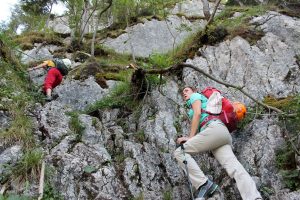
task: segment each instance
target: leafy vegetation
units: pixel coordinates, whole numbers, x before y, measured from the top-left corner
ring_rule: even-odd
[[[137,106],[137,102],[133,99],[133,95],[131,93],[131,88],[129,82],[124,82],[119,84],[111,91],[111,93],[107,96],[103,98],[103,99],[97,102],[93,105],[89,107],[86,111],[88,113],[94,112],[95,111],[99,109],[110,108],[119,108],[124,107],[129,109],[130,110],[131,110]]]
[[[216,17],[214,21],[208,28],[208,36],[212,33],[218,32],[218,27],[220,30],[220,27],[224,27],[228,33],[228,39],[230,39],[238,35],[242,37],[252,44],[253,44],[264,35],[262,31],[251,26],[250,27],[249,21],[250,21],[252,17],[264,14],[266,12],[267,8],[266,6],[258,5],[260,6],[238,7],[227,7],[218,15]],[[238,12],[241,14],[239,16],[233,17],[234,13],[235,13]],[[216,39],[212,37],[209,43],[211,44]]]
[[[62,195],[59,194],[59,191],[58,191],[54,188],[50,182],[47,182],[44,187],[44,192],[42,200],[62,200],[64,199]]]
[[[172,193],[169,189],[168,191],[165,191],[163,195],[163,200],[172,200]]]
[[[80,120],[79,119],[79,114],[76,112],[68,112],[70,113],[66,113],[71,117],[70,123],[69,121],[69,126],[71,130],[75,133],[76,137],[76,141],[81,141],[81,139],[85,129],[85,128],[84,124],[83,126]]]
[[[289,117],[283,116],[280,117],[280,124],[284,131],[286,136],[286,143],[284,146],[277,150],[276,155],[276,166],[280,171],[283,177],[284,182],[287,187],[292,190],[298,190],[300,187],[300,170],[297,169],[296,156],[299,156],[299,148],[300,126],[299,122],[300,118],[300,95],[295,96],[290,96],[286,98],[278,99],[271,96],[265,98],[264,102],[270,105],[278,108],[282,110],[288,114],[293,114],[293,117]]]
[[[0,195],[0,200],[31,200],[31,198],[29,197],[24,196],[24,195],[11,194],[9,195]]]
[[[21,49],[24,50],[26,50],[33,49],[34,45],[34,43],[53,44],[56,45],[63,45],[61,38],[58,35],[51,31],[38,32],[34,32],[30,31],[32,32],[26,32],[21,35],[16,37],[15,40],[15,42],[19,44]]]
[[[40,149],[32,149],[34,150],[29,150],[25,152],[23,156],[16,163],[9,165],[5,166],[6,171],[5,169],[6,174],[4,176],[2,181],[10,180],[14,180],[16,182],[21,185],[21,184],[34,179],[37,180],[39,174],[41,163],[43,156],[43,154]]]
[[[42,200],[61,200],[65,199],[63,197],[57,189],[56,190],[54,184],[51,180],[55,171],[56,170],[52,167],[54,166],[46,166],[45,171],[45,179],[44,192]]]
[[[146,16],[157,15],[163,16],[165,11],[164,10],[164,9],[173,5],[176,5],[174,4],[180,1],[178,0],[156,0],[158,1],[152,0],[145,0],[141,1],[129,0],[116,0],[113,5],[113,14],[116,18],[115,19],[115,23],[124,23],[124,13],[126,13],[126,17],[128,18],[129,23],[137,21],[138,17]]]
[[[0,109],[8,111],[12,120],[11,124],[9,128],[0,132],[0,138],[7,144],[11,144],[15,142],[21,142],[26,149],[34,148],[35,144],[32,133],[32,123],[29,117],[25,115],[25,108],[33,104],[36,100],[37,96],[33,96],[32,93],[35,89],[33,85],[28,82],[26,75],[16,57],[13,56],[13,52],[11,51],[11,47],[14,43],[10,39],[4,35],[0,34],[0,42],[2,42],[1,53],[3,56],[0,62],[0,73],[1,81],[0,94],[1,100],[0,105]]]
[[[145,142],[145,134],[143,130],[141,130],[137,132],[134,134],[134,136],[137,141],[137,142],[141,143]]]

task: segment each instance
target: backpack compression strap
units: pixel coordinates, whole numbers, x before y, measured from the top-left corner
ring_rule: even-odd
[[[221,114],[224,114],[224,116],[226,123],[229,123],[229,120],[227,115],[226,112],[223,111],[219,114],[212,114],[202,109],[201,110],[201,111],[206,113],[210,115],[206,117],[203,121],[202,123],[201,121],[200,127],[202,127],[208,122],[213,119],[218,119],[223,122],[220,117]]]

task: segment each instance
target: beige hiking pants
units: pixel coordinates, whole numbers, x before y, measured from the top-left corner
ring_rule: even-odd
[[[238,189],[241,195],[243,200],[254,200],[257,198],[262,198],[256,187],[255,183],[251,177],[237,159],[234,154],[231,147],[232,138],[227,128],[221,123],[217,121],[213,121],[203,130],[185,143],[184,142],[185,157],[180,147],[175,150],[174,155],[182,169],[185,170],[185,166],[183,162],[186,157],[189,176],[190,180],[192,184],[196,189],[207,181],[207,178],[197,164],[190,154],[205,152],[211,150],[214,156],[225,169],[230,177],[235,179]]]

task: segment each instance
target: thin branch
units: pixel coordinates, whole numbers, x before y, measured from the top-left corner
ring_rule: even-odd
[[[6,182],[2,187],[0,193],[2,196],[4,194],[7,188],[8,183]]]
[[[108,6],[103,9],[99,14],[97,18],[97,21],[95,26],[95,30],[94,30],[92,42],[91,47],[91,55],[94,56],[94,47],[96,35],[100,21],[100,20],[102,16],[102,14],[104,14],[112,5],[113,0],[109,0],[108,5]]]
[[[93,56],[92,55],[85,52],[79,51],[75,52],[78,53],[85,55],[89,57]]]
[[[94,13],[97,9],[98,0],[97,2],[96,0],[96,3],[93,7],[92,11],[85,22],[84,21],[84,25],[81,31],[82,31],[81,34],[80,38],[80,42],[82,42],[84,36],[84,32],[88,23],[90,19],[93,15]],[[91,8],[86,8],[87,10],[87,11]]]
[[[185,67],[191,68],[199,72],[205,76],[218,83],[230,88],[234,88],[238,90],[255,102],[260,105],[270,110],[271,110],[275,111],[279,113],[283,113],[283,111],[275,107],[271,106],[270,106],[256,99],[251,95],[247,92],[243,90],[243,87],[233,85],[220,80],[203,71],[203,70],[198,68],[193,65],[189,64],[182,63],[169,67],[171,68],[162,69],[144,70],[146,74],[163,74],[167,73],[184,68]]]
[[[45,166],[45,161],[43,161],[42,164],[40,179],[39,186],[39,195],[38,200],[41,200],[43,198],[44,190],[44,182]]]
[[[214,17],[216,13],[218,7],[221,1],[222,0],[218,0],[214,8],[213,12],[210,17],[205,27],[205,30],[207,28],[210,23],[212,23]]]

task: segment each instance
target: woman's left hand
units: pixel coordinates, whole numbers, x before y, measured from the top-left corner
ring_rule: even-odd
[[[186,142],[189,138],[185,136],[183,137],[181,137],[177,139],[177,144],[181,144]]]

